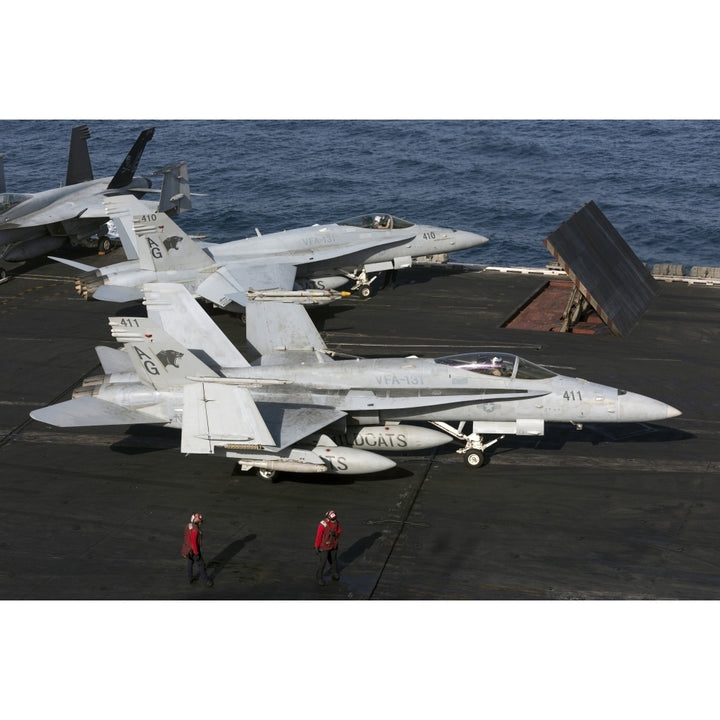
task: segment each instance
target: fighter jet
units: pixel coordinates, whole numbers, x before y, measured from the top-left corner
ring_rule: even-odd
[[[306,304],[324,304],[342,296],[340,289],[351,280],[354,284],[347,293],[356,289],[364,297],[369,297],[372,280],[367,274],[411,266],[413,258],[456,251],[486,243],[486,237],[470,232],[412,223],[388,214],[372,214],[324,225],[316,225],[222,243],[211,243],[192,239],[163,213],[149,215],[138,210],[131,198],[123,198],[115,203],[118,215],[113,217],[128,257],[138,258],[100,268],[60,258],[53,258],[86,272],[75,284],[82,297],[121,302],[142,299],[142,285],[152,282],[180,282],[195,296],[226,310],[242,313],[247,301],[261,294],[265,299]]]
[[[106,227],[110,218],[104,202],[110,197],[127,194],[139,198],[148,193],[161,192],[160,201],[149,206],[142,204],[145,212],[159,209],[174,215],[191,207],[185,163],[177,163],[160,171],[169,181],[162,191],[153,190],[150,178],[134,175],[146,145],[153,137],[154,127],[143,130],[113,177],[94,179],[86,141],[91,136],[86,125],[73,127],[65,186],[31,194],[7,193],[5,185],[3,161],[0,154],[0,276],[4,276],[10,263],[20,262],[44,255],[59,248],[68,242],[72,244],[85,244],[98,234],[100,243],[107,244]]]
[[[88,378],[70,400],[30,412],[33,419],[61,427],[151,423],[181,429],[181,452],[235,458],[243,470],[255,469],[261,476],[271,477],[277,472],[346,474],[369,473],[391,468],[395,463],[380,452],[434,447],[455,438],[466,442],[460,451],[469,466],[482,466],[484,450],[500,438],[484,441],[485,434],[543,435],[546,422],[590,423],[659,421],[679,415],[680,411],[658,400],[580,379],[564,376],[512,354],[480,351],[427,359],[408,357],[389,359],[335,359],[301,305],[255,300],[247,304],[247,345],[258,357],[250,364],[184,288],[175,284],[150,284],[143,287],[148,318],[110,317],[111,332],[124,348],[96,348],[105,375]],[[471,423],[471,433],[463,434],[464,423]],[[437,429],[414,425],[427,422]]]

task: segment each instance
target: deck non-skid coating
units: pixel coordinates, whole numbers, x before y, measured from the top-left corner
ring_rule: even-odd
[[[547,426],[544,438],[506,437],[489,451],[484,468],[469,469],[452,446],[395,457],[397,468],[374,476],[279,476],[275,483],[235,471],[233,460],[181,455],[179,433],[149,426],[58,429],[29,419],[30,410],[66,399],[84,377],[100,372],[94,346],[112,345],[108,316],[143,312],[142,306],[85,302],[75,294],[71,275],[57,264],[38,265],[0,286],[0,324],[4,349],[0,414],[0,543],[5,561],[0,569],[0,599],[617,599],[623,598],[720,599],[720,482],[719,417],[720,289],[659,282],[659,294],[628,335],[584,335],[501,328],[503,321],[545,282],[546,278],[456,266],[420,267],[400,272],[396,282],[366,301],[353,297],[310,312],[330,348],[363,356],[443,355],[485,348],[509,351],[558,371],[654,397],[682,410],[682,416],[648,425]],[[332,506],[344,526],[340,554],[341,580],[316,586],[313,542],[318,520]],[[183,525],[196,510],[205,515],[205,556],[215,587],[188,586],[180,551]],[[244,326],[239,319],[214,310],[213,318],[244,352]],[[116,262],[113,254],[97,262]]]

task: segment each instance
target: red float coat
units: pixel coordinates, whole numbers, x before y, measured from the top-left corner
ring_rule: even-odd
[[[315,542],[315,550],[329,550],[337,548],[340,534],[342,530],[338,521],[334,521],[324,518],[318,525]]]
[[[188,523],[185,527],[182,550],[182,555],[186,558],[190,551],[195,555],[199,555],[202,542],[202,532],[196,524],[192,523]]]

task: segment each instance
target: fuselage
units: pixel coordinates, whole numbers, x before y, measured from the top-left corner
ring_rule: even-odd
[[[548,422],[646,422],[663,420],[680,414],[675,408],[654,399],[585,380],[559,375],[511,354],[478,352],[433,359],[408,358],[343,360],[318,364],[258,366],[225,371],[228,378],[241,378],[256,402],[308,402],[345,411],[352,422],[363,424],[403,421],[458,422],[464,421],[507,422],[530,420]],[[179,427],[182,423],[182,387],[157,392],[139,382],[133,373],[97,380],[95,386],[82,388],[75,394],[92,394],[102,399],[149,413],[171,426]]]
[[[488,243],[488,238],[475,233],[436,226],[415,224],[389,215],[369,215],[335,223],[305,227],[219,244],[205,244],[205,248],[217,263],[226,263],[230,261],[281,257],[303,268],[306,273],[337,268],[384,262],[402,255],[414,257],[452,252]],[[373,218],[381,218],[377,223]]]
[[[157,270],[143,268],[137,259],[107,266],[91,274],[101,277],[104,284],[136,288],[150,282],[171,282],[181,284],[194,296],[198,296],[198,287],[211,275],[232,264],[293,265],[297,267],[296,287],[306,287],[304,280],[323,273],[333,273],[365,267],[371,272],[390,268],[394,262],[421,256],[443,254],[478,246],[488,242],[487,238],[476,233],[428,225],[417,225],[390,215],[368,215],[336,223],[299,228],[221,243],[197,242],[207,257],[207,262],[189,268]],[[326,277],[323,288],[338,287],[347,282],[347,278],[341,274],[334,282]],[[94,286],[88,282],[87,286],[91,295]],[[381,222],[375,224],[372,218],[380,218]],[[381,226],[383,218],[387,227]]]
[[[0,196],[0,247],[11,245],[19,246],[6,253],[7,259],[22,260],[39,256],[59,247],[67,240],[85,240],[98,232],[109,219],[102,202],[103,196],[127,193],[129,187],[150,186],[147,178],[135,177],[131,186],[108,191],[108,184],[113,178],[107,177],[51,189],[32,194],[17,194],[7,193]]]

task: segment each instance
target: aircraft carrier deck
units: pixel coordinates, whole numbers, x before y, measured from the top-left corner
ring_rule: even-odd
[[[66,399],[85,376],[99,373],[95,345],[114,345],[106,319],[111,315],[142,313],[142,307],[83,301],[74,291],[72,270],[49,262],[25,268],[0,287],[0,322],[3,344],[0,438],[1,545],[0,594],[1,599],[276,599],[287,600],[354,599],[720,599],[720,365],[720,287],[697,283],[659,282],[659,295],[632,331],[624,336],[508,329],[500,326],[547,279],[541,272],[512,272],[450,265],[422,266],[400,272],[397,284],[364,301],[354,297],[311,311],[330,348],[365,356],[440,355],[486,347],[509,351],[557,370],[654,397],[682,410],[682,416],[652,425],[548,426],[543,438],[506,437],[490,450],[483,468],[469,469],[452,446],[395,457],[397,468],[376,476],[279,476],[274,482],[234,471],[233,460],[181,455],[177,432],[149,427],[57,429],[29,419],[30,410]],[[343,525],[339,581],[316,586],[313,542],[318,520],[332,506]],[[195,510],[205,514],[204,555],[215,586],[187,585],[180,551],[182,527]],[[243,322],[216,311],[212,317],[243,350]],[[118,261],[111,256],[79,258],[97,264]]]

